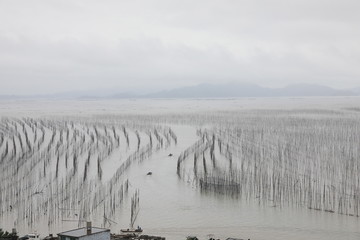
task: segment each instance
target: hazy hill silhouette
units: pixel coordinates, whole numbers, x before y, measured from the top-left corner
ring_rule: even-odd
[[[281,88],[268,88],[259,86],[255,84],[241,83],[230,83],[226,84],[220,84],[216,85],[208,84],[201,84],[194,86],[173,89],[171,90],[158,92],[153,94],[149,94],[142,97],[157,98],[222,98],[245,97],[281,97],[320,96],[355,96],[360,94],[355,91],[334,89],[326,86],[307,84],[296,84]]]
[[[171,89],[172,90],[161,91],[149,94],[140,94],[128,92],[119,92],[115,89],[104,91],[98,91],[94,90],[90,91],[76,91],[53,94],[35,95],[0,95],[0,100],[15,99],[40,99],[44,98],[49,99],[115,99],[138,98],[230,98],[253,97],[300,97],[323,96],[360,96],[360,87],[358,88],[348,89],[342,90],[320,85],[310,84],[297,84],[289,85],[283,88],[269,88],[249,83],[227,83],[225,84],[203,84]]]

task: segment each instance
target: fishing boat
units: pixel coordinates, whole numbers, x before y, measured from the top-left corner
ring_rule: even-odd
[[[199,239],[195,236],[187,236],[186,240],[197,240]]]
[[[137,190],[131,200],[131,210],[130,223],[130,227],[126,229],[121,229],[119,230],[123,233],[130,233],[139,234],[143,232],[143,229],[139,226],[136,228],[134,228],[134,224],[138,215],[139,211],[139,191]]]
[[[143,229],[142,228],[138,226],[136,229],[131,229],[133,228],[128,229],[130,228],[126,229],[121,229],[120,231],[124,233],[142,233],[143,231]]]
[[[40,239],[39,236],[39,234],[35,233],[30,233],[24,236],[19,238],[21,240],[31,239],[35,240]]]

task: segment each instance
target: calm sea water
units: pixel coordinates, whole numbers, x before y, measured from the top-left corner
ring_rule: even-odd
[[[320,240],[337,239],[360,239],[360,218],[310,210],[302,208],[286,207],[279,208],[268,205],[259,204],[256,200],[246,201],[229,197],[200,192],[195,186],[190,177],[184,180],[179,180],[176,174],[177,157],[185,149],[197,140],[196,127],[183,125],[171,125],[178,138],[178,144],[155,154],[149,159],[138,165],[132,166],[127,173],[130,183],[130,189],[140,189],[140,210],[136,223],[145,229],[144,234],[161,235],[169,239],[178,240],[185,239],[187,235],[195,235],[204,240],[208,234],[213,234],[218,238],[237,237],[247,239],[264,239],[289,240],[316,239]],[[153,113],[170,114],[179,110],[187,112],[195,111],[224,110],[238,110],[264,107],[269,108],[292,108],[307,108],[310,102],[312,108],[329,108],[329,102],[336,108],[356,107],[358,98],[322,98],[317,101],[306,99],[271,99],[261,105],[262,99],[202,100],[156,100],[145,102],[144,100],[134,101],[127,100],[117,101],[65,101],[61,102],[51,101],[30,102],[12,101],[0,102],[0,110],[1,116],[27,116],[80,115],[85,116],[91,114],[108,113]],[[22,235],[35,230],[44,236],[51,233],[77,228],[78,222],[62,222],[55,226],[47,226],[46,222],[40,222],[32,229],[19,226],[18,229]],[[119,233],[121,228],[127,228],[130,220],[130,211],[129,202],[125,201],[122,208],[117,210],[116,216],[109,227],[113,233]],[[0,222],[0,226],[10,230],[12,226],[12,219],[4,218]],[[103,222],[102,216],[92,220],[94,226],[100,226]],[[150,171],[154,173],[150,176],[146,175]],[[173,157],[168,157],[169,153],[173,153]],[[105,168],[105,179],[107,173]]]

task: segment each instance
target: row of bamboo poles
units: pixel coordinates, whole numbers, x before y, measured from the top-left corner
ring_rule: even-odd
[[[287,206],[298,206],[310,209],[360,217],[360,123],[357,115],[341,118],[330,116],[329,118],[297,117],[267,115],[266,117],[247,118],[243,117],[238,123],[231,119],[231,123],[224,121],[215,123],[212,128],[198,130],[199,141],[184,151],[178,158],[177,172],[179,177],[186,180],[190,176],[201,191],[205,191],[258,201],[260,203],[276,207]]]
[[[62,119],[44,118],[40,119],[26,118],[2,118],[0,122],[0,190],[0,217],[14,219],[14,226],[24,225],[33,226],[45,219],[49,226],[57,225],[66,220],[78,220],[80,225],[82,221],[94,218],[100,214],[104,216],[104,224],[109,224],[111,219],[120,208],[124,198],[128,195],[129,185],[126,174],[131,166],[150,158],[153,153],[177,143],[177,138],[171,128],[155,125],[125,121],[120,118],[110,121],[106,119],[75,119],[70,117]],[[113,163],[111,175],[103,169],[109,160]]]

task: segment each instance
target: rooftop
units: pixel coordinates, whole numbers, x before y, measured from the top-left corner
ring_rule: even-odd
[[[87,228],[85,227],[83,228],[81,228],[68,231],[60,233],[57,234],[63,236],[75,237],[79,237],[86,236],[87,234]],[[94,227],[92,227],[91,230],[91,234],[93,234],[102,232],[111,231],[108,229]]]

